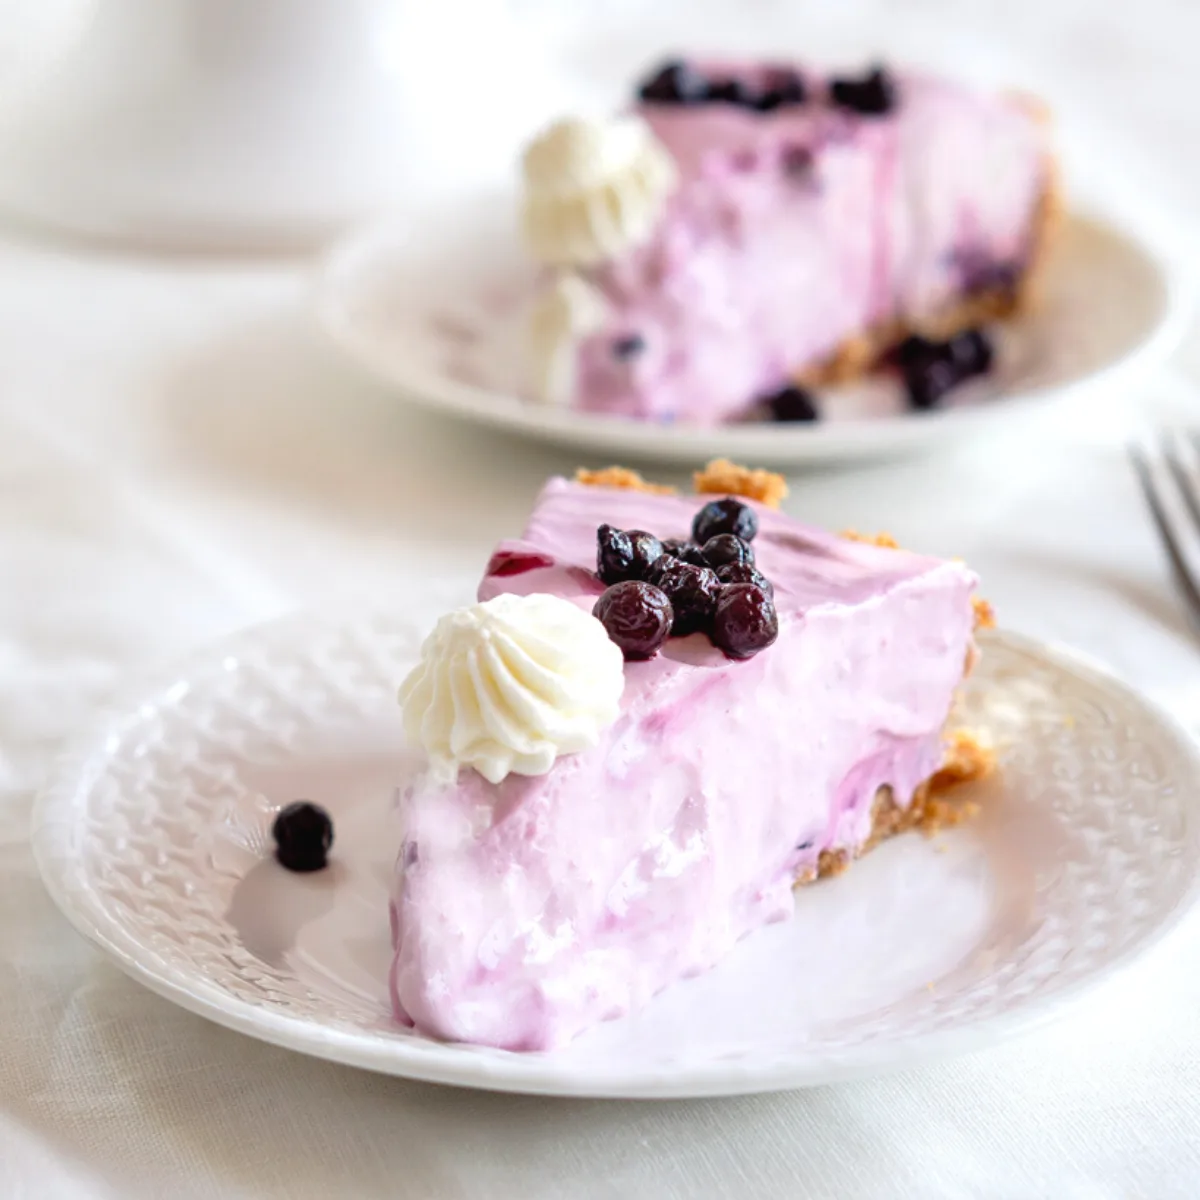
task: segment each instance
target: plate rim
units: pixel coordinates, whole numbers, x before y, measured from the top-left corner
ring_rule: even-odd
[[[178,977],[136,957],[140,943],[122,933],[88,887],[70,881],[58,866],[69,863],[81,829],[73,819],[89,783],[86,769],[119,725],[134,718],[141,703],[173,682],[227,657],[236,645],[316,619],[323,628],[343,627],[365,615],[332,617],[301,612],[254,624],[202,646],[168,666],[137,675],[61,749],[32,807],[30,841],[37,869],[48,894],[73,928],[136,982],[187,1011],[254,1039],[322,1059],[397,1077],[498,1092],[598,1099],[679,1099],[758,1094],[836,1083],[919,1067],[999,1044],[1054,1022],[1087,995],[1108,986],[1177,931],[1187,914],[1200,905],[1200,812],[1187,816],[1187,841],[1197,848],[1173,905],[1142,937],[1104,961],[1101,968],[1045,995],[1024,999],[1010,1011],[890,1041],[873,1042],[799,1065],[793,1062],[766,1069],[715,1061],[677,1071],[651,1065],[637,1072],[579,1074],[554,1068],[554,1054],[523,1054],[424,1039],[399,1039],[385,1044],[370,1032],[339,1029],[238,999],[196,974]],[[984,637],[1036,656],[1058,670],[1119,693],[1172,738],[1200,781],[1200,742],[1175,715],[1100,660],[1073,648],[998,628]]]
[[[416,366],[399,378],[373,347],[376,343],[359,335],[344,299],[348,293],[343,282],[374,256],[381,241],[393,242],[400,234],[398,217],[385,217],[351,229],[333,243],[317,261],[312,272],[311,305],[324,339],[350,364],[393,392],[396,397],[422,410],[545,442],[588,448],[595,452],[635,454],[645,461],[684,463],[712,455],[715,444],[734,443],[726,452],[789,465],[876,459],[905,454],[951,439],[982,431],[1007,415],[1042,411],[1101,386],[1112,389],[1165,360],[1182,340],[1196,301],[1197,287],[1169,253],[1165,231],[1094,205],[1080,204],[1064,211],[1063,227],[1076,225],[1123,245],[1153,270],[1162,295],[1159,313],[1145,336],[1112,362],[1068,382],[1024,389],[992,404],[858,421],[806,424],[773,432],[768,445],[740,438],[737,424],[712,427],[674,425],[668,443],[656,438],[650,448],[637,449],[648,423],[541,405]],[[406,220],[406,237],[418,237],[419,224]]]

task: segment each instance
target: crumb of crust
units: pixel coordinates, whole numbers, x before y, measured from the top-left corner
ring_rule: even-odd
[[[975,732],[963,729],[954,731],[947,740],[942,764],[926,784],[932,792],[945,791],[960,784],[985,778],[994,771],[996,764],[996,754],[994,748],[989,745]]]
[[[788,493],[788,486],[783,476],[760,469],[752,470],[733,463],[725,459],[714,459],[702,470],[694,474],[694,488],[697,493],[739,496],[754,500],[772,508],[777,508]]]
[[[623,467],[613,466],[601,470],[591,471],[581,468],[576,472],[575,481],[586,486],[635,491],[658,495],[675,495],[676,488],[646,482],[638,472]]]
[[[972,598],[972,605],[975,616],[975,629],[985,629],[994,628],[996,624],[994,609],[989,602],[975,594]]]
[[[874,545],[882,548],[899,549],[897,542],[890,534],[882,532],[874,535],[862,534],[852,529],[842,530],[839,536],[846,540],[860,543]]]
[[[839,875],[845,872],[850,864],[850,856],[845,849],[835,851],[827,850],[821,851],[818,858],[817,877],[824,878]]]

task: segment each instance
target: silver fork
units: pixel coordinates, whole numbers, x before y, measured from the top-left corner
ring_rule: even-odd
[[[1194,564],[1200,551],[1200,434],[1196,431],[1167,431],[1158,432],[1129,446],[1129,453],[1153,519],[1193,619],[1200,622],[1200,572]]]

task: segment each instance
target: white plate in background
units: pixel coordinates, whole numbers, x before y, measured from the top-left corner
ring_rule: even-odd
[[[814,424],[730,424],[710,429],[643,422],[547,406],[522,398],[521,334],[515,314],[517,298],[528,292],[532,271],[512,226],[513,197],[489,194],[438,211],[359,230],[333,247],[317,279],[317,307],[321,325],[343,354],[395,390],[397,398],[454,416],[580,449],[607,461],[647,459],[694,464],[720,454],[745,463],[784,465],[880,457],[928,447],[945,438],[971,433],[1026,408],[1065,400],[1099,384],[1116,387],[1167,356],[1182,331],[1189,307],[1181,280],[1148,241],[1100,217],[1069,214],[1046,272],[1044,301],[1029,315],[998,327],[998,368],[986,379],[958,390],[944,412],[909,413],[895,381],[879,379],[821,393],[830,418]]]

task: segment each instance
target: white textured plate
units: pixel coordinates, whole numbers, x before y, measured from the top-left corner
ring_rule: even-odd
[[[813,425],[733,424],[711,429],[640,422],[544,406],[521,398],[520,331],[514,303],[532,274],[510,225],[513,198],[496,196],[463,201],[459,209],[357,231],[333,249],[318,279],[318,314],[325,330],[345,354],[413,402],[435,410],[604,455],[695,463],[716,455],[759,464],[785,464],[873,457],[911,451],[950,436],[967,434],[1021,407],[1066,399],[1101,381],[1113,386],[1168,354],[1186,321],[1185,286],[1146,241],[1099,218],[1069,217],[1047,273],[1044,300],[1035,313],[999,329],[998,367],[990,378],[957,392],[952,408],[928,414],[907,413],[897,383],[881,379],[824,393],[829,419]]]
[[[1189,739],[1130,690],[1090,666],[1008,634],[992,635],[963,703],[962,719],[990,730],[1002,746],[1000,775],[976,791],[983,815],[932,840],[908,834],[876,850],[843,875],[797,892],[795,918],[750,935],[711,973],[670,987],[639,1014],[598,1027],[561,1052],[526,1055],[430,1041],[391,1024],[384,982],[389,959],[387,892],[399,836],[390,813],[393,790],[409,768],[399,751],[393,686],[414,658],[418,629],[401,619],[363,618],[342,625],[299,618],[250,631],[188,662],[114,712],[63,761],[37,806],[33,843],[46,886],[72,922],[136,979],[187,1008],[242,1032],[308,1053],[394,1074],[504,1090],[599,1096],[663,1097],[746,1092],[817,1084],[972,1049],[1045,1019],[1156,940],[1195,898],[1200,857],[1200,757]],[[329,807],[337,826],[333,863],[316,876],[290,876],[269,857],[269,826],[275,808],[300,796]]]

